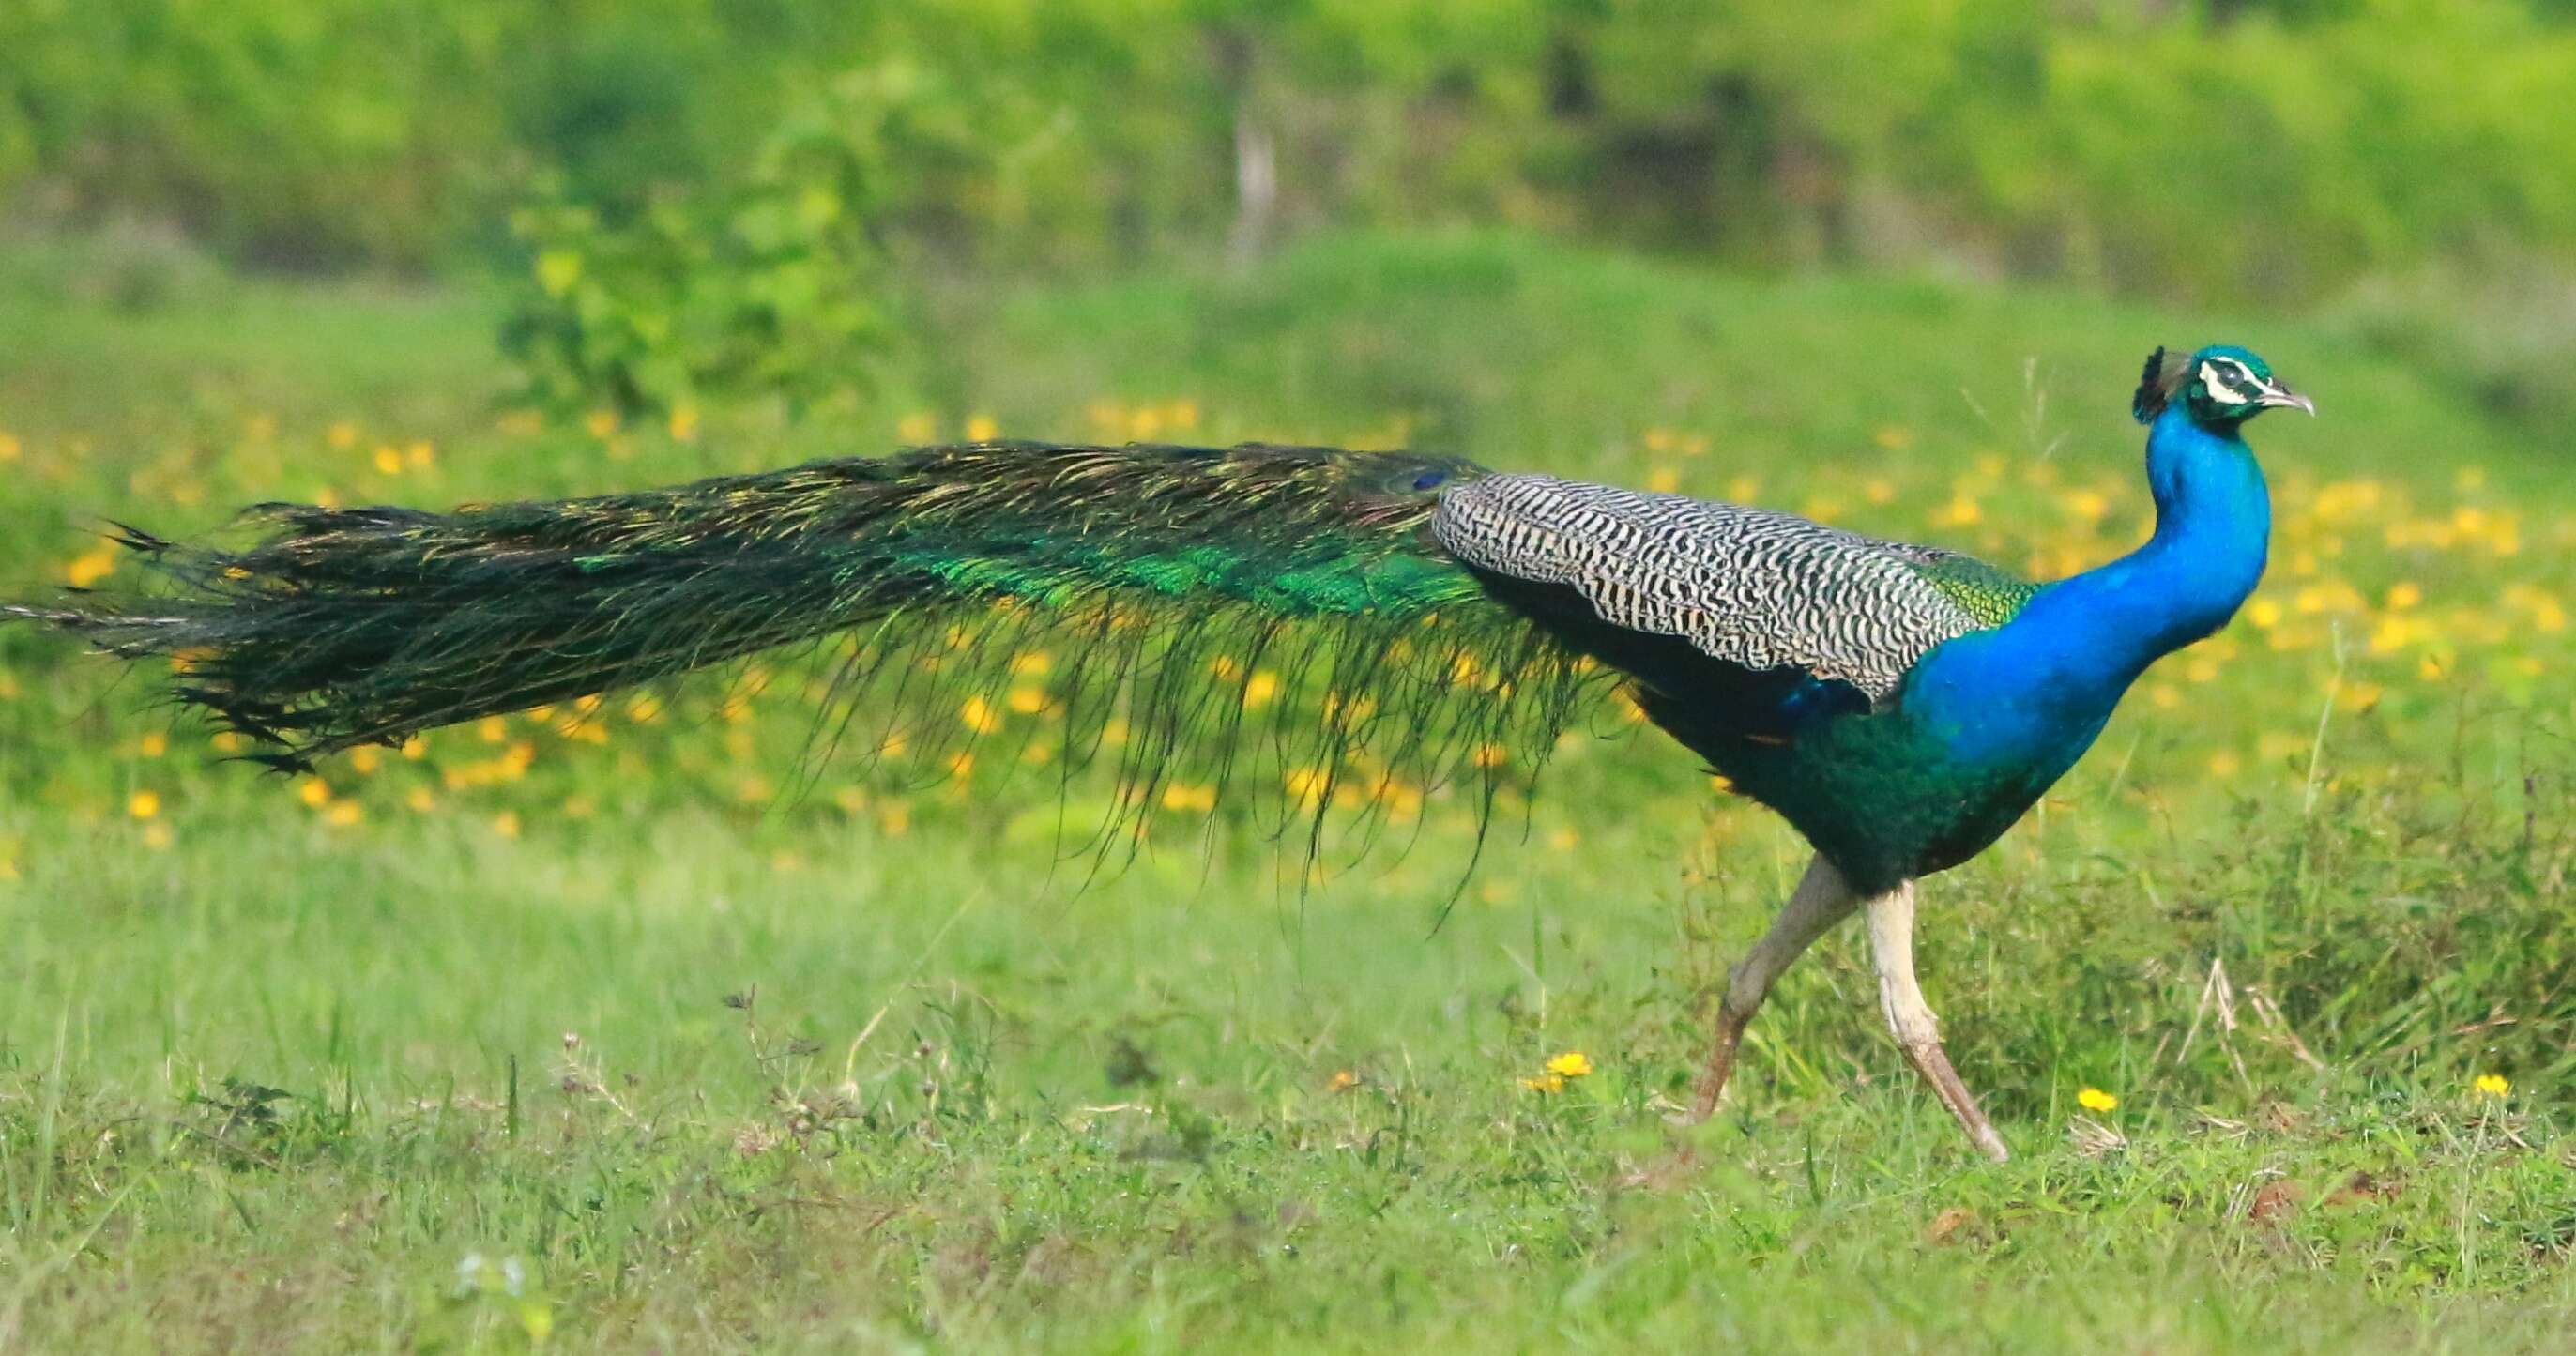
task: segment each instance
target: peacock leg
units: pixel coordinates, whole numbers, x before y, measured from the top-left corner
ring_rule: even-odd
[[[2009,1158],[2007,1147],[1960,1080],[1940,1043],[1936,1018],[1924,998],[1916,978],[1911,948],[1916,896],[1912,881],[1867,902],[1867,921],[1883,1011],[1896,1040],[1911,1064],[1927,1081],[1982,1152],[1999,1162]]]
[[[1712,1046],[1700,1077],[1693,1106],[1684,1123],[1697,1124],[1712,1115],[1731,1073],[1738,1045],[1748,1024],[1762,1004],[1772,983],[1822,934],[1849,916],[1860,902],[1840,873],[1820,855],[1815,858],[1770,930],[1729,973],[1727,988],[1721,1002]]]

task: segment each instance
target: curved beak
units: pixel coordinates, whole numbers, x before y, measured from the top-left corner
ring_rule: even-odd
[[[2274,407],[2297,408],[2313,416],[2316,412],[2313,401],[2307,396],[2296,393],[2277,383],[2266,386],[2257,399],[2262,407]]]

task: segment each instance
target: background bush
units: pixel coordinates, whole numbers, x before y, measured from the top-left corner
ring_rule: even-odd
[[[870,195],[887,229],[962,260],[1135,260],[1162,246],[1217,241],[1234,229],[1242,158],[1267,157],[1282,221],[1469,219],[1535,224],[1753,261],[1917,260],[2189,295],[2317,296],[2376,270],[2576,248],[2576,153],[2563,97],[2576,83],[2576,8],[2557,0],[2284,0],[2226,3],[1901,0],[1715,7],[1669,0],[931,0],[912,3],[460,0],[428,9],[391,0],[266,0],[174,7],[159,0],[21,0],[0,13],[0,184],[22,211],[167,218],[235,257],[303,267],[410,267],[513,256],[493,225],[540,184],[626,223],[678,187],[773,169],[763,151],[792,129],[898,141],[850,84],[894,80],[933,92],[943,126]]]
[[[394,0],[262,0],[174,7],[161,0],[23,0],[0,11],[0,201],[22,222],[179,236],[236,263],[318,270],[500,270],[521,281],[514,340],[535,395],[552,404],[655,410],[736,392],[808,402],[848,387],[903,330],[886,311],[933,277],[1149,267],[1223,250],[1240,259],[1315,225],[1499,224],[1764,268],[1860,266],[2053,281],[2184,305],[2229,301],[2342,315],[2353,340],[2456,369],[2502,413],[2549,422],[2576,416],[2576,333],[2565,304],[2576,269],[2575,8],[2565,0],[1797,1],[1733,7],[1665,0],[937,0],[874,6],[827,0],[459,0],[428,9]]]

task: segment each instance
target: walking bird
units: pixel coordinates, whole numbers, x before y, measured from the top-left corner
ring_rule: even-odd
[[[1338,786],[1361,777],[1462,788],[1490,814],[1506,760],[1536,765],[1606,681],[1622,681],[1647,718],[1810,840],[1815,858],[1771,929],[1729,974],[1691,1112],[1713,1112],[1744,1031],[1775,980],[1821,933],[1864,913],[1885,1017],[1899,1046],[1981,1150],[2000,1160],[2006,1147],[1946,1058],[1911,960],[1917,878],[1963,863],[1999,837],[2091,745],[2124,692],[2153,660],[2226,624],[2263,572],[2270,516],[2264,479],[2240,432],[2264,408],[2314,408],[2242,347],[2150,355],[2134,400],[2158,520],[2143,546],[2102,567],[2042,586],[1950,550],[1879,540],[1777,512],[1483,468],[1460,460],[1297,447],[1072,446],[1007,442],[931,447],[619,496],[420,510],[268,505],[250,511],[266,535],[242,549],[177,544],[128,528],[120,540],[151,558],[164,585],[6,610],[74,630],[115,656],[174,658],[174,696],[255,741],[259,758],[281,769],[462,721],[624,688],[802,641],[837,646],[843,658],[833,739],[854,719],[968,739],[986,723],[956,719],[1049,650],[1064,767],[1111,759],[1133,807],[1184,759],[1212,759],[1224,793],[1276,795],[1311,851]]]

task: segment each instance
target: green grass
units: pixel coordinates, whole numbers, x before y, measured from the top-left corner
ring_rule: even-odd
[[[1435,932],[1464,854],[1466,811],[1433,797],[1418,842],[1300,898],[1249,824],[1168,815],[1134,868],[1090,887],[1052,857],[1052,808],[1033,785],[795,776],[805,705],[795,669],[724,717],[712,691],[647,725],[612,703],[604,748],[528,720],[434,736],[422,756],[326,768],[321,794],[224,764],[131,680],[23,628],[0,639],[0,1350],[310,1348],[1209,1349],[2557,1350],[2576,1310],[2575,942],[2568,899],[2576,500],[2552,451],[2332,329],[1907,281],[1727,279],[1499,240],[1348,238],[1304,247],[1252,275],[934,300],[927,348],[864,410],[789,430],[761,411],[711,417],[696,438],[503,428],[485,306],[473,296],[209,282],[122,316],[17,276],[0,315],[1,581],[60,582],[105,516],[192,531],[261,496],[420,500],[605,489],[892,442],[907,416],[951,435],[979,415],[1018,435],[1414,441],[1486,460],[1762,500],[2053,571],[2109,557],[2144,530],[2127,393],[2147,346],[2241,338],[2320,400],[2324,419],[2258,427],[2284,508],[2268,613],[2159,668],[2051,802],[1992,853],[1928,886],[1921,964],[1958,1060],[2020,1156],[1982,1163],[1885,1042],[1855,938],[1830,938],[1763,1013],[1725,1115],[1695,1132],[1667,1124],[1701,1040],[1701,999],[1803,864],[1792,837],[1635,730],[1569,751]],[[1599,1066],[1554,1096],[1520,1083],[1564,1049]]]

